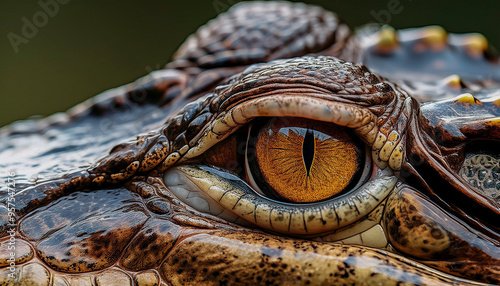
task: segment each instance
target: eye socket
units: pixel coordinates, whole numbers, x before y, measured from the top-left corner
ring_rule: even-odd
[[[165,173],[165,184],[174,195],[193,208],[243,225],[247,223],[277,232],[295,235],[326,235],[333,231],[346,231],[345,235],[351,234],[349,226],[363,218],[368,220],[353,227],[366,229],[374,225],[367,215],[380,205],[396,185],[397,180],[390,168],[380,169],[372,163],[368,145],[364,144],[350,129],[326,122],[297,118],[278,118],[263,117],[255,119],[203,153],[200,157],[173,168]],[[266,157],[277,148],[278,151],[289,145],[294,146],[290,155],[295,161],[296,172],[305,172],[310,181],[312,172],[318,171],[317,180],[317,187],[299,198],[304,200],[293,201],[284,196],[291,196],[300,189],[295,185],[280,183],[282,188],[276,190],[267,183],[263,174],[277,167],[287,170],[286,164],[276,162],[272,165],[262,167],[257,156]],[[331,178],[335,172],[341,173],[344,178],[338,182]],[[293,144],[292,137],[301,142]],[[320,192],[319,196],[311,192]],[[321,148],[325,143],[328,148]],[[328,156],[332,152],[336,156]],[[307,186],[307,180],[303,185]]]
[[[265,196],[281,201],[295,203],[310,203],[325,200],[351,189],[358,182],[364,167],[364,146],[360,140],[350,134],[346,128],[334,124],[299,118],[284,118],[272,118],[266,122],[254,123],[249,129],[245,159],[247,181],[251,183],[253,188]]]

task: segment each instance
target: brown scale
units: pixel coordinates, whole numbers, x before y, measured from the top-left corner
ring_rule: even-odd
[[[381,30],[379,42],[362,47],[363,36],[353,37],[347,26],[333,14],[316,7],[292,3],[252,2],[239,5],[203,27],[183,45],[165,69],[151,74],[131,84],[85,102],[64,114],[8,126],[0,130],[0,140],[5,148],[0,153],[13,152],[2,163],[22,173],[54,161],[55,165],[66,156],[114,142],[108,156],[98,150],[90,157],[76,156],[71,166],[50,169],[35,183],[18,185],[15,208],[17,251],[15,272],[24,284],[63,285],[86,283],[93,285],[163,285],[236,283],[240,285],[284,284],[406,283],[410,285],[469,285],[475,281],[498,284],[499,205],[493,197],[481,192],[462,175],[464,159],[481,153],[483,149],[469,147],[474,144],[496,146],[500,140],[500,102],[495,96],[498,86],[500,68],[486,41],[478,36],[448,34],[435,27],[403,31]],[[312,93],[325,99],[364,108],[375,116],[379,134],[389,135],[395,129],[404,143],[402,168],[396,172],[403,192],[392,194],[383,214],[387,235],[397,254],[361,246],[324,243],[288,237],[230,223],[220,218],[190,209],[167,189],[161,179],[161,166],[171,155],[193,141],[216,116],[245,101],[293,90]],[[79,130],[92,120],[114,118],[130,110],[131,120],[90,143],[67,151],[65,137],[79,143],[86,139]],[[223,167],[238,174],[240,170],[227,167],[238,160],[234,147],[238,145],[237,136],[231,136],[192,161]],[[0,211],[0,285],[11,283],[7,266],[9,257],[4,250],[8,245],[10,228],[7,202],[4,198]],[[432,59],[451,58],[438,72],[434,69],[412,70],[411,59],[417,53],[429,67]],[[309,54],[336,56],[365,66],[326,57],[269,62],[281,58],[299,57]],[[436,81],[449,72],[460,75],[453,88]],[[58,145],[45,154],[27,155],[26,151],[44,147],[42,141]],[[143,128],[133,127],[136,137],[123,144],[131,136],[127,132],[139,115],[146,119]],[[12,143],[20,136],[28,142],[19,147]],[[416,96],[407,107],[403,101],[411,95]],[[469,93],[453,99],[457,91]],[[434,249],[423,245],[427,237],[427,245],[434,241]],[[184,153],[172,160],[178,163]]]
[[[398,192],[393,193],[387,204],[383,220],[389,241],[399,251],[410,255],[424,261],[428,264],[447,272],[466,277],[472,274],[475,278],[496,284],[500,282],[497,273],[500,266],[500,257],[497,250],[500,244],[478,232],[464,226],[454,217],[438,207],[416,191],[408,188],[404,188]]]

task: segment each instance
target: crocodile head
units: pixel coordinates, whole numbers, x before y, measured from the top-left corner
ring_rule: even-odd
[[[477,35],[449,35],[435,27],[395,32],[391,27],[352,35],[348,27],[333,14],[316,7],[284,3],[253,3],[236,6],[192,35],[165,68],[124,87],[104,93],[66,112],[40,120],[23,122],[2,128],[2,167],[8,170],[0,211],[0,283],[4,285],[195,285],[478,285],[500,283],[500,194],[498,142],[500,138],[500,99],[497,92],[500,68],[489,56],[483,38]]]

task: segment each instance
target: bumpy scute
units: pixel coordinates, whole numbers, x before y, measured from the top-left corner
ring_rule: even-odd
[[[352,37],[348,27],[332,13],[302,4],[254,2],[240,4],[203,27],[183,45],[167,68],[153,73],[129,85],[106,92],[62,114],[12,125],[0,130],[2,165],[21,173],[13,177],[24,182],[16,185],[15,206],[8,210],[8,192],[0,189],[0,285],[212,285],[227,284],[322,285],[326,284],[441,285],[472,285],[477,281],[499,284],[499,214],[496,169],[484,155],[495,159],[495,148],[484,153],[483,146],[491,146],[500,140],[500,101],[495,83],[500,68],[488,57],[487,44],[480,36],[460,38],[455,44],[446,42],[447,36],[441,28],[420,29],[412,41],[402,42],[395,30],[384,28],[377,46],[361,46],[362,37]],[[173,194],[162,180],[163,171],[186,162],[200,163],[203,152],[256,118],[263,116],[296,116],[335,123],[352,129],[371,149],[375,169],[391,168],[399,179],[397,191],[365,218],[359,218],[357,226],[370,219],[366,232],[356,234],[356,224],[343,239],[351,244],[370,244],[362,235],[387,233],[376,246],[382,249],[326,242],[336,234],[322,233],[325,242],[312,241],[313,237],[287,237],[232,223],[189,207]],[[460,76],[425,85],[419,80],[434,79],[443,70],[425,70],[426,78],[420,73],[399,73],[389,64],[390,73],[376,62],[381,59],[400,59],[390,63],[402,64],[400,55],[412,57],[418,52],[425,61],[450,55]],[[436,94],[450,97],[465,93],[449,100],[420,105],[419,101],[436,100]],[[488,71],[493,76],[489,81],[469,83],[465,81],[482,77]],[[383,72],[391,81],[373,73],[359,61]],[[12,239],[16,240],[16,252],[13,258],[8,251]]]

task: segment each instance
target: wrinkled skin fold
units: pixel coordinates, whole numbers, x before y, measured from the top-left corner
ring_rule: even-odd
[[[334,14],[318,7],[278,2],[255,2],[237,5],[189,37],[166,67],[128,85],[102,94],[64,113],[37,121],[24,121],[1,129],[0,162],[9,173],[2,178],[10,184],[1,190],[0,223],[0,285],[167,285],[479,285],[500,284],[500,153],[500,99],[498,95],[500,68],[479,36],[451,35],[448,44],[446,32],[434,27],[398,32],[386,27],[376,31],[367,29],[356,35]],[[253,123],[274,118],[300,118],[340,126],[358,138],[365,155],[362,175],[354,187],[328,199],[306,204],[280,202],[256,191],[255,184],[245,174],[249,159],[240,160],[237,154],[246,152],[248,130]],[[442,59],[446,68],[434,70],[411,63],[416,52],[431,67],[435,58]],[[8,251],[15,240],[15,254]],[[115,127],[103,128],[104,120]],[[229,162],[232,153],[238,160]]]

